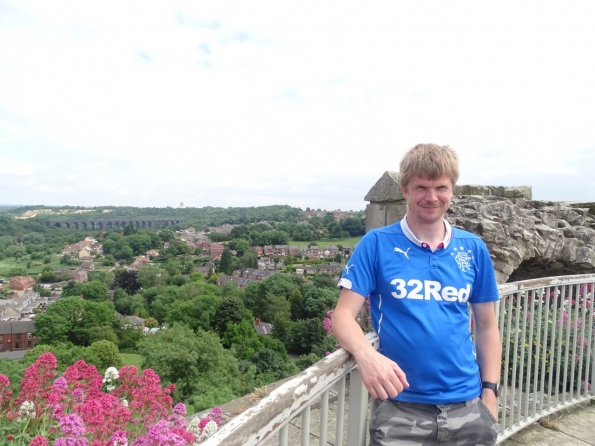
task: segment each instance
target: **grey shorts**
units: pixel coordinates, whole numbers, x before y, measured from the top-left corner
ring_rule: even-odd
[[[494,445],[499,431],[499,424],[479,397],[466,402],[442,405],[434,405],[374,399],[372,403],[372,416],[370,424],[370,446],[423,445],[447,445],[451,446],[484,445]]]

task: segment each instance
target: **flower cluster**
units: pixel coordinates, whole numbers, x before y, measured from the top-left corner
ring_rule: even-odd
[[[10,383],[7,377],[0,374],[0,442],[13,445],[50,446],[128,446],[195,445],[216,431],[221,422],[222,413],[217,407],[206,417],[186,426],[186,407],[181,402],[172,408],[173,385],[162,387],[159,376],[150,368],[139,374],[135,366],[126,366],[119,370],[110,366],[102,379],[95,367],[83,361],[79,361],[67,369],[62,376],[56,377],[56,357],[51,353],[45,353],[25,371],[19,394],[13,397],[9,388]]]

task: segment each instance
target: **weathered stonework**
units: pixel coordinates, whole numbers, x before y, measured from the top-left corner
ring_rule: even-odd
[[[498,283],[541,277],[572,274],[591,273],[595,271],[595,218],[588,209],[595,209],[595,203],[548,202],[531,200],[531,186],[511,187],[458,185],[446,218],[455,226],[479,235],[487,245],[493,261]],[[402,219],[406,212],[406,205],[400,189],[398,172],[386,172],[364,198],[371,203],[366,207],[366,230],[391,224]]]
[[[489,249],[499,283],[542,277],[574,274],[591,273],[595,271],[595,219],[589,210],[589,203],[571,203],[538,201],[493,197],[459,196],[454,197],[446,218],[455,226],[467,230],[482,237]]]

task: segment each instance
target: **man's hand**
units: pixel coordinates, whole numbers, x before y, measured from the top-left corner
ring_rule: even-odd
[[[482,389],[481,399],[490,411],[496,420],[498,420],[498,399],[495,394],[493,390],[489,389]]]
[[[358,365],[363,382],[369,392],[373,398],[379,398],[383,400],[390,398],[395,398],[404,388],[409,387],[405,374],[397,364],[383,355],[372,349],[368,349],[361,352],[355,359]]]

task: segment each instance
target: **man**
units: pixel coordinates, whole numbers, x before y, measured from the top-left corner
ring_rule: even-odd
[[[491,445],[495,443],[499,427],[497,423],[497,394],[500,375],[501,345],[493,304],[498,295],[491,259],[483,240],[472,234],[452,227],[443,217],[449,207],[459,172],[457,155],[450,147],[431,144],[419,144],[406,153],[400,165],[401,190],[407,203],[407,213],[401,222],[367,232],[358,245],[339,282],[342,291],[332,318],[332,331],[341,345],[355,357],[364,383],[373,399],[370,429],[370,446],[432,444],[465,445]],[[355,319],[368,295],[374,328],[380,339],[378,352],[367,342]],[[473,312],[475,346],[471,336],[468,307],[470,303]]]

